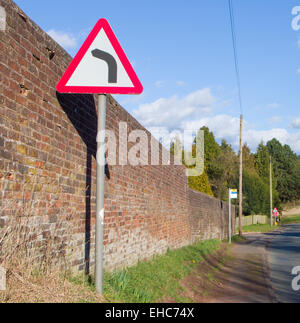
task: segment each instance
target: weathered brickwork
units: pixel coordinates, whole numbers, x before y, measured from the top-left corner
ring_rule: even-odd
[[[96,169],[96,144],[97,122],[96,97],[89,95],[66,95],[56,93],[56,85],[71,60],[70,56],[32,21],[10,0],[0,0],[0,5],[6,9],[6,31],[0,31],[0,183],[1,194],[0,232],[4,232],[12,217],[25,217],[32,248],[35,252],[37,260],[42,256],[39,249],[50,236],[54,237],[58,252],[63,252],[73,268],[79,270],[87,269],[94,264],[94,240]],[[183,166],[108,166],[106,170],[105,195],[105,215],[104,250],[105,268],[109,270],[136,263],[138,259],[148,258],[155,254],[163,253],[169,248],[177,248],[192,243],[197,239],[224,238],[227,234],[228,208],[226,204],[189,189]],[[107,127],[116,134],[117,143],[125,138],[119,138],[119,122],[126,122],[128,126],[127,132],[145,129],[110,96],[108,96],[107,119]],[[159,160],[163,149],[159,144]],[[147,131],[149,147],[151,135]]]
[[[192,235],[194,239],[199,240],[204,240],[214,238],[223,240],[228,238],[229,216],[229,206],[228,204],[200,192],[197,192],[193,190],[189,190],[190,211],[191,219],[191,225]],[[232,205],[231,214],[232,214],[231,231],[234,235],[235,229],[235,206]]]

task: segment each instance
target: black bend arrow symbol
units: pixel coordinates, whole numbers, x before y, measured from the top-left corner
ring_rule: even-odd
[[[97,58],[105,61],[108,65],[108,83],[117,83],[117,63],[114,57],[110,54],[106,52],[102,51],[98,49],[96,49],[92,51],[92,55]]]

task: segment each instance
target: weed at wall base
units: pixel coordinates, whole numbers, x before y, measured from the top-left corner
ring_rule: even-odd
[[[111,302],[142,303],[158,302],[166,296],[171,298],[179,302],[185,302],[184,298],[180,295],[183,291],[180,285],[180,280],[188,276],[197,265],[203,261],[204,257],[220,249],[221,242],[217,240],[209,240],[202,242],[198,242],[193,245],[184,247],[176,250],[168,250],[164,255],[156,256],[151,260],[138,262],[136,266],[110,273],[105,272],[103,280],[104,286],[104,295],[107,300]],[[68,277],[73,282],[82,283],[83,281],[88,282],[90,288],[94,289],[93,279],[85,278],[82,276]]]

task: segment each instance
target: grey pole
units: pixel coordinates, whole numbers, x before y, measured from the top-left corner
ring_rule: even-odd
[[[96,213],[95,236],[95,282],[96,290],[101,296],[103,293],[103,249],[104,215],[104,193],[105,171],[105,135],[106,113],[106,95],[102,94],[99,94],[98,99],[98,121],[97,144],[97,175],[96,198]]]
[[[229,226],[228,230],[229,240],[230,245],[232,241],[231,237],[232,233],[231,230],[232,232],[231,227],[231,195],[230,197],[231,193],[231,189],[229,189]]]

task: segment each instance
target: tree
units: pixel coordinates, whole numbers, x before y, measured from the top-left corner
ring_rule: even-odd
[[[263,182],[261,178],[258,175],[248,171],[249,170],[245,169],[243,175],[243,196],[244,194],[243,203],[243,210],[245,215],[258,214],[264,214],[269,215],[269,189],[267,184]]]
[[[188,181],[189,187],[197,191],[213,196],[213,194],[208,178],[206,171],[204,169],[204,171],[201,175],[197,176],[190,176],[188,177]],[[183,146],[178,138],[175,138],[172,143],[170,149],[171,155],[175,155],[176,146],[179,151],[179,146]],[[182,158],[183,166],[184,164],[187,168],[191,168],[194,166],[187,166],[184,159],[185,155],[188,152],[182,151]],[[196,155],[196,144],[195,141],[192,147],[192,155],[195,159]]]
[[[256,166],[256,155],[252,153],[248,145],[244,143],[243,150],[243,210],[244,214],[248,215],[253,214],[268,214],[269,210],[268,205],[270,204],[268,198],[269,194],[269,190],[268,181],[267,181],[260,177],[259,172]]]
[[[205,171],[203,174],[199,176],[195,176],[191,177],[188,178],[189,186],[191,188],[200,192],[202,192],[211,196],[213,196],[213,193],[211,187],[209,183],[208,177]]]
[[[220,153],[215,162],[219,165],[221,172],[218,181],[214,180],[219,184],[216,185],[217,189],[217,197],[223,200],[228,200],[228,188],[232,188],[236,187],[236,180],[238,177],[238,159],[235,153],[232,148],[232,146],[227,143],[226,140],[222,140],[220,148]]]
[[[221,166],[217,160],[221,153],[221,149],[219,145],[216,141],[213,133],[209,131],[209,128],[203,126],[200,130],[204,131],[204,154],[205,172],[207,173],[212,190],[215,197],[221,198],[222,192],[222,181],[221,179],[223,171]]]
[[[252,153],[247,143],[243,147],[243,166],[244,170],[243,179],[243,205],[245,214],[252,214],[257,213],[270,215],[270,167],[269,160],[272,155],[273,167],[273,200],[274,204],[280,211],[281,207],[279,203],[299,199],[300,195],[300,156],[297,156],[288,145],[282,145],[277,139],[273,139],[265,145],[262,141],[258,146],[256,152]],[[203,174],[199,176],[189,178],[189,186],[194,189],[214,196],[219,199],[228,200],[228,188],[233,188],[238,187],[239,174],[238,170],[239,156],[224,139],[220,146],[215,139],[214,134],[206,127],[202,127],[200,130],[204,131],[204,157],[205,165]],[[196,149],[194,144],[191,154],[195,158]],[[174,155],[174,144],[171,148]],[[185,166],[191,169],[191,166]]]
[[[265,143],[261,142],[258,147],[255,156],[255,167],[260,177],[264,179],[269,179],[269,166],[270,156],[268,148],[263,144]]]
[[[263,142],[261,142],[258,147],[255,156],[255,167],[258,173],[258,174],[264,183],[270,187],[270,156],[268,148]],[[274,174],[274,170],[273,169],[272,176],[272,183],[273,183],[272,187],[273,203],[277,208],[279,211],[281,208],[281,203],[277,189],[277,179]],[[268,200],[268,207],[269,211],[268,215],[270,212],[270,203]],[[270,188],[267,190],[270,191]]]
[[[280,200],[283,202],[293,201],[299,198],[300,186],[300,170],[298,156],[291,150],[290,146],[286,145],[282,146],[278,140],[274,138],[266,144],[269,152],[272,157],[273,165],[274,175],[277,181],[276,188],[279,194]]]

